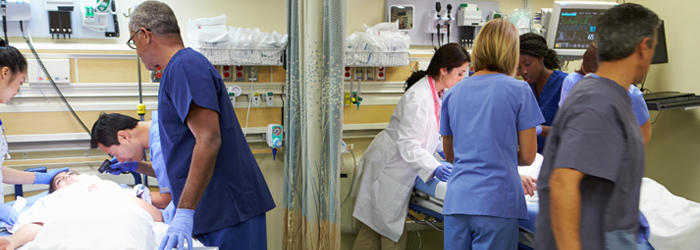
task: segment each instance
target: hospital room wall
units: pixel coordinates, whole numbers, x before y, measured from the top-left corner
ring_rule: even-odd
[[[681,109],[660,112],[656,111],[650,111],[650,122],[652,122],[652,136],[645,150],[645,176],[655,180],[677,195],[693,201],[700,202],[700,155],[698,151],[700,147],[700,113],[698,109],[685,110]],[[690,23],[697,23],[696,10],[700,8],[700,1],[690,0],[668,0],[664,1],[646,0],[630,0],[630,2],[641,4],[653,11],[665,22],[667,49],[669,63],[651,65],[645,83],[644,87],[653,92],[676,91],[700,94],[700,84],[696,72],[697,60],[700,56],[700,52],[697,48],[697,41],[700,41],[700,32]],[[578,67],[579,62],[574,62],[569,68],[569,73]]]
[[[672,193],[700,203],[700,136],[700,113],[697,109],[689,110],[677,109],[663,112],[650,112],[652,122],[657,121],[652,126],[652,137],[646,148],[646,176],[651,178],[666,186]],[[665,22],[667,47],[669,63],[665,64],[651,65],[644,87],[654,92],[667,91],[676,91],[700,94],[700,83],[697,72],[697,61],[700,56],[697,44],[700,39],[700,31],[692,24],[697,24],[696,14],[700,6],[700,1],[690,0],[668,0],[662,1],[646,0],[629,1],[644,5],[659,15]]]

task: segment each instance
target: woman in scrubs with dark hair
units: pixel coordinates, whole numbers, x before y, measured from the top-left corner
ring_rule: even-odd
[[[545,40],[542,36],[532,33],[520,35],[520,57],[517,72],[530,86],[536,98],[541,111],[545,119],[545,123],[537,127],[537,152],[541,153],[544,146],[546,136],[557,112],[559,108],[559,101],[562,87],[562,83],[569,74],[559,71],[560,67],[556,52],[548,48]]]

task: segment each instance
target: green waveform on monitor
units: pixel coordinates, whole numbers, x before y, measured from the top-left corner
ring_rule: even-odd
[[[577,15],[577,16],[569,18],[563,19],[561,23],[564,25],[580,25],[589,24],[589,20],[594,17],[592,16],[583,16]]]

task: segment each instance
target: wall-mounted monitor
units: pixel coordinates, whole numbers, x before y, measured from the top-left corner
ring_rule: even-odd
[[[658,42],[656,47],[654,56],[652,60],[652,64],[655,64],[668,63],[668,60],[667,49],[665,31],[664,22],[662,21],[658,29],[658,33],[657,38]]]
[[[617,4],[615,2],[569,1],[556,1],[554,3],[551,20],[549,21],[547,35],[547,42],[548,46],[556,51],[559,56],[572,57],[578,57],[582,56],[588,46],[595,39],[598,22],[598,18],[604,14],[606,10],[611,8]]]

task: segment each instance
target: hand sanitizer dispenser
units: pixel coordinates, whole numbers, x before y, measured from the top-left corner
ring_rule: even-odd
[[[282,147],[282,136],[283,128],[281,125],[277,124],[269,124],[267,128],[266,139],[267,144],[272,148],[273,154],[273,160],[275,160],[276,153],[278,148]]]

